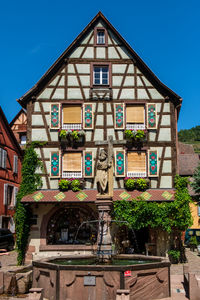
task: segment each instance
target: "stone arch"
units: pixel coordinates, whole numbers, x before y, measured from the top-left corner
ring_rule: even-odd
[[[88,205],[86,204],[82,204],[82,205],[74,203],[75,204],[67,204],[57,207],[56,206],[51,209],[46,215],[44,215],[41,223],[40,232],[40,244],[43,245],[52,244],[51,242],[50,244],[49,236],[47,231],[49,228],[51,220],[54,220],[54,224],[56,219],[59,221],[59,216],[64,216],[65,211],[67,216],[68,209],[72,214],[75,214],[85,216],[83,221],[90,220],[98,219],[98,216],[96,211]],[[77,222],[77,227],[81,220],[78,220],[78,216],[74,218]],[[58,227],[56,223],[57,229]]]

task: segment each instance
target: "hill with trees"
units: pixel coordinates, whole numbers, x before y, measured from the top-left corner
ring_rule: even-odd
[[[200,153],[200,126],[195,126],[197,127],[193,127],[190,129],[180,130],[178,133],[178,137],[179,141],[184,143],[191,144],[192,144],[196,153]]]

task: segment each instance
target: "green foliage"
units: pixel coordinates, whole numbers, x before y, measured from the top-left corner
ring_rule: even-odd
[[[125,184],[125,188],[130,191],[134,190],[136,186],[136,180],[132,178],[127,178],[129,179],[125,179],[124,184]]]
[[[149,185],[149,181],[147,179],[143,178],[139,178],[137,179],[126,177],[124,181],[125,188],[130,191],[134,191],[132,190],[136,189],[140,191],[143,191],[147,189]]]
[[[138,178],[136,182],[136,189],[140,191],[143,191],[147,189],[149,185],[149,181],[144,178]]]
[[[67,136],[67,131],[65,130],[60,130],[59,133],[59,137],[65,139]]]
[[[196,236],[191,236],[190,241],[191,246],[192,245],[196,245],[197,247],[198,243]]]
[[[78,141],[79,139],[79,135],[78,131],[74,130],[71,132],[71,135],[74,141]]]
[[[169,250],[168,252],[169,258],[171,255],[172,260],[170,261],[173,263],[178,263],[180,258],[180,251],[176,250]]]
[[[45,141],[46,142],[34,141],[30,144],[35,148],[40,147],[42,147],[48,143]]]
[[[125,133],[125,138],[129,140],[137,141],[141,141],[144,140],[144,139],[146,135],[145,131],[143,130],[125,130],[124,135]]]
[[[71,183],[71,187],[72,191],[77,192],[75,191],[80,191],[81,189],[81,181],[77,179],[74,179]]]
[[[125,138],[128,139],[133,139],[134,137],[134,135],[133,130],[125,130],[124,134],[125,132]]]
[[[190,129],[186,130],[180,130],[178,134],[178,138],[180,142],[189,142],[200,141],[200,126],[197,126]]]
[[[42,183],[40,175],[35,173],[38,168],[42,168],[41,160],[40,162],[34,149],[35,145],[31,144],[30,146],[25,149],[25,153],[22,166],[22,182],[17,196],[16,211],[15,215],[16,231],[16,242],[18,255],[17,260],[19,266],[24,263],[25,256],[28,240],[30,228],[31,212],[29,205],[21,203],[22,198],[27,195],[32,193],[42,186]]]
[[[68,180],[62,179],[60,180],[58,186],[59,184],[59,189],[63,191],[67,191],[70,187],[70,181]]]
[[[200,163],[199,165],[195,171],[193,175],[193,182],[191,184],[192,187],[195,192],[195,193],[197,196],[198,201],[200,201]]]
[[[135,134],[135,139],[138,140],[143,140],[145,138],[145,134],[144,130],[137,130]]]
[[[189,205],[191,198],[189,194],[187,189],[187,185],[188,179],[176,176],[175,183],[176,191],[175,196],[175,200],[171,202],[163,202],[161,203],[145,201],[141,199],[134,199],[131,201],[122,200],[114,202],[114,219],[121,221],[127,221],[133,229],[139,230],[139,229],[147,227],[155,228],[159,228],[170,233],[174,229],[185,230],[192,225],[192,219],[190,210]]]

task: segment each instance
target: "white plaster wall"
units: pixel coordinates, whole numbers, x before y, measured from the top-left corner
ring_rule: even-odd
[[[109,126],[113,126],[114,125],[113,122],[113,116],[111,115],[107,115],[107,125]]]
[[[94,57],[94,48],[92,47],[87,47],[87,48],[83,56],[83,58],[89,58],[93,59]]]
[[[90,99],[90,89],[89,88],[85,88],[83,89],[84,93],[86,99]]]
[[[53,90],[53,88],[46,88],[38,97],[38,99],[49,99],[51,94]]]
[[[114,129],[110,128],[108,129],[107,130],[107,136],[111,136],[109,135],[113,136],[113,139],[116,139],[115,133]]]
[[[119,59],[120,58],[117,52],[114,47],[109,47],[108,50],[108,58],[111,59]]]
[[[171,141],[171,129],[169,128],[160,128],[159,137],[158,136],[158,141]]]
[[[166,147],[165,152],[165,158],[171,158],[171,154],[172,150],[171,152],[171,147]]]
[[[86,141],[86,142],[90,142],[91,140],[92,135],[92,131],[88,131],[87,129],[85,137]]]
[[[103,131],[104,133],[103,129],[95,129],[94,140],[94,141],[98,141],[98,140],[102,141],[103,139]]]
[[[58,185],[59,179],[51,179],[50,177],[50,188],[53,189],[58,189]]]
[[[51,130],[50,132],[50,136],[52,141],[58,141],[58,132],[54,130]]]
[[[52,97],[52,99],[64,99],[64,88],[57,88],[53,94]]]
[[[170,112],[170,104],[169,103],[165,103],[164,105],[163,112]]]
[[[152,87],[152,85],[143,75],[142,78],[144,82],[147,87]]]
[[[144,85],[140,77],[138,75],[137,78],[137,86],[139,87],[143,87]]]
[[[123,77],[121,76],[112,76],[112,85],[115,86],[121,86],[122,81]]]
[[[43,120],[42,115],[32,115],[32,125],[44,126],[44,124]]]
[[[135,80],[133,76],[126,76],[123,86],[134,86],[135,84]]]
[[[89,86],[90,84],[90,76],[80,76],[80,79],[82,86]]]
[[[103,58],[104,60],[106,56],[105,50],[105,47],[96,47],[96,57],[99,59]]]
[[[78,88],[69,88],[68,91],[68,99],[82,99],[82,97],[81,90]]]
[[[118,129],[118,134],[119,140],[123,140],[124,138],[124,132],[119,130]]]
[[[113,89],[113,99],[117,99],[118,97],[119,89]]]
[[[155,99],[164,99],[164,97],[155,89],[149,89],[149,91],[151,95],[152,98]]]
[[[125,64],[113,64],[112,67],[112,73],[118,73],[123,74],[125,72],[126,66]]]
[[[69,55],[69,58],[79,58],[84,48],[85,47],[80,46],[78,47],[73,51],[71,55]]]
[[[128,73],[134,74],[134,65],[129,65],[128,69]]]
[[[149,140],[151,141],[155,141],[156,135],[156,131],[150,130],[149,133]]]
[[[62,76],[59,82],[58,86],[64,86],[65,84],[64,79],[65,81],[65,77],[63,76]]]
[[[120,54],[123,59],[130,59],[131,57],[131,56],[125,48],[126,47],[121,46],[123,47],[117,46],[117,50],[118,50]]]
[[[171,160],[167,160],[165,161],[164,159],[163,164],[163,168],[162,172],[165,173],[171,173],[172,171],[172,164]]]
[[[49,148],[43,147],[44,157],[50,159],[50,152],[55,151],[59,151],[59,148]]]
[[[121,93],[120,99],[134,99],[134,89],[123,89]]]
[[[162,125],[166,126],[170,126],[171,122],[171,116],[169,115],[162,115],[161,124]]]
[[[111,112],[112,111],[111,108],[111,104],[109,102],[107,105],[106,103],[106,108],[107,112]]]
[[[46,141],[48,140],[47,136],[46,131],[45,129],[32,129],[32,141]]]
[[[156,104],[157,112],[160,112],[161,108],[161,103],[158,103]]]
[[[103,115],[97,115],[96,122],[97,127],[98,126],[102,126],[103,122]]]
[[[92,187],[92,180],[91,180],[88,178],[86,178],[85,181],[85,188],[87,189],[91,189]]]
[[[78,73],[82,73],[90,75],[90,64],[76,64],[77,69]]]
[[[42,103],[42,105],[44,112],[50,112],[50,102],[46,102]]]
[[[74,65],[72,64],[68,64],[68,73],[75,73]]]
[[[81,44],[86,44],[89,40],[92,34],[93,34],[93,30],[92,32],[89,32],[86,37],[82,40]]]
[[[170,176],[161,176],[160,187],[161,188],[172,188],[172,177]]]
[[[70,76],[72,75],[68,76],[68,85],[71,86],[79,86],[79,84],[76,76]]]
[[[149,97],[145,89],[138,89],[137,94],[138,92],[138,99],[149,99]]]
[[[151,188],[153,189],[157,188],[158,182],[158,180],[156,179],[151,179]]]
[[[49,85],[51,86],[55,86],[57,84],[60,77],[58,74],[50,83]]]
[[[40,178],[42,179],[42,188],[40,189],[47,189],[46,178],[44,177]]]
[[[103,104],[102,103],[98,103],[98,107],[97,111],[99,112],[103,112]]]
[[[34,112],[41,112],[40,107],[38,102],[35,102],[34,105]]]

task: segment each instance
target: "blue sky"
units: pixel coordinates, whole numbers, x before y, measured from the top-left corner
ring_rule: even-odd
[[[106,0],[96,1],[32,0],[10,0],[0,2],[0,27],[1,45],[0,49],[1,67],[1,85],[0,104],[10,122],[20,108],[16,100],[32,87],[83,29],[100,10],[140,56],[161,81],[183,98],[183,102],[178,125],[179,129],[186,129],[200,124],[200,98],[199,94],[200,80],[199,72],[200,68],[200,0],[168,0],[162,1],[158,0],[122,1]]]

